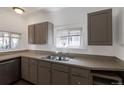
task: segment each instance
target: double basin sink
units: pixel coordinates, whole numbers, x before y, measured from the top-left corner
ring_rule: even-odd
[[[45,59],[53,60],[60,61],[69,61],[69,58],[64,56],[57,56],[53,55],[55,56],[50,55],[48,56],[46,56]]]

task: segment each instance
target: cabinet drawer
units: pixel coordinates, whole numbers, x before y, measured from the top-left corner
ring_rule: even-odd
[[[38,66],[45,67],[51,67],[51,63],[50,62],[42,61],[38,61]]]
[[[21,58],[22,62],[28,62],[29,59],[27,57],[23,57]]]
[[[69,72],[69,67],[65,65],[59,64],[52,64],[52,68],[56,70],[67,72]]]
[[[77,68],[71,68],[71,74],[72,74],[84,77],[89,77],[90,71],[91,70]]]

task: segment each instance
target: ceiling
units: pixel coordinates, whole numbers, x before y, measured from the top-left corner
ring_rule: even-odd
[[[64,8],[65,7],[24,7],[23,9],[26,11],[25,14],[30,14],[34,13],[39,12],[47,13],[54,12],[58,11]]]
[[[22,15],[27,16],[28,16],[38,13],[49,13],[58,11],[64,8],[65,7],[20,7],[25,10],[25,13]],[[1,7],[0,10],[5,10],[10,12],[15,13],[12,8],[13,7]]]

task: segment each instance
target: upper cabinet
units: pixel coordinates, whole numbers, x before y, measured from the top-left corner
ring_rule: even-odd
[[[29,25],[28,28],[28,40],[30,44],[44,44],[48,43],[48,34],[49,32],[53,32],[53,24],[49,22],[45,22],[36,24],[32,25]]]
[[[88,15],[88,45],[112,45],[112,9],[107,9],[109,10],[104,10],[96,12],[90,13]]]
[[[30,44],[34,44],[35,43],[34,40],[35,42],[34,37],[35,32],[34,25],[29,25],[28,28],[28,41]]]

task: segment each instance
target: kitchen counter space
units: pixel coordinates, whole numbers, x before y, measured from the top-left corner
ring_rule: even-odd
[[[92,70],[103,70],[118,71],[124,71],[124,62],[120,61],[119,62],[116,58],[112,57],[108,58],[110,57],[101,57],[97,56],[99,57],[86,56],[80,57],[76,57],[72,59],[71,59],[68,61],[57,61],[46,59],[44,58],[48,55],[47,54],[39,53],[41,54],[29,52],[20,52],[22,53],[17,53],[9,55],[0,56],[0,61],[2,62],[4,60],[10,59],[18,57],[26,57],[38,59],[45,61],[53,62],[63,64],[67,64],[72,66],[76,66]]]

